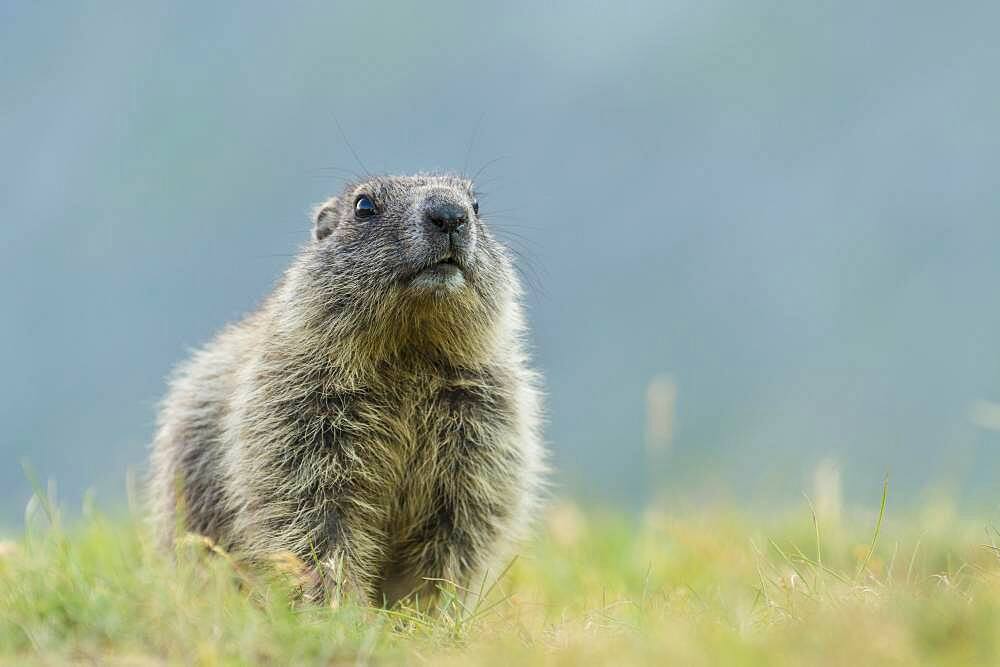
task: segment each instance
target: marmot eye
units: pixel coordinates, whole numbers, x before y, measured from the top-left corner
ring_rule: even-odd
[[[369,196],[365,195],[361,195],[357,197],[355,204],[355,216],[359,219],[365,219],[374,216],[377,212],[376,206]]]
[[[472,207],[475,214],[478,215],[479,213],[479,204],[478,200],[473,200]]]

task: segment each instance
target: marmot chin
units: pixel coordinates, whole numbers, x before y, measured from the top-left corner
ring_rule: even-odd
[[[442,175],[373,177],[353,184],[315,210],[312,237],[259,309],[227,328],[176,370],[160,413],[152,451],[151,494],[157,531],[167,545],[181,529],[201,534],[252,560],[287,551],[313,565],[318,594],[342,591],[377,604],[391,604],[413,593],[432,598],[439,578],[467,586],[499,566],[526,529],[538,503],[544,467],[539,433],[540,393],[525,350],[521,290],[506,249],[490,234],[468,179]]]

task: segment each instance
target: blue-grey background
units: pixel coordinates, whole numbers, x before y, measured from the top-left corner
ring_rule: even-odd
[[[827,457],[841,464],[848,498],[876,499],[886,472],[897,502],[917,502],[933,488],[991,508],[1000,497],[1000,435],[970,417],[978,401],[1000,401],[1000,4],[988,2],[761,2],[702,0],[607,3],[241,3],[162,2],[0,3],[0,521],[17,521],[30,490],[18,461],[28,459],[42,478],[54,478],[69,506],[90,486],[110,505],[122,499],[126,467],[141,468],[168,369],[222,325],[255,306],[308,235],[307,210],[360,168],[337,128],[337,120],[369,171],[479,170],[483,210],[524,258],[536,358],[547,378],[550,440],[560,492],[635,507],[658,491],[695,498],[767,502],[800,496],[816,463]],[[675,434],[670,453],[651,463],[645,453],[646,386],[661,374],[677,386]]]

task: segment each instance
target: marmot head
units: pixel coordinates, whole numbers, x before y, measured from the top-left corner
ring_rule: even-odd
[[[492,236],[482,216],[471,181],[450,175],[375,176],[348,185],[341,193],[314,209],[313,240],[304,253],[312,278],[317,281],[328,307],[342,316],[354,313],[356,323],[390,333],[398,324],[424,330],[431,339],[446,336],[469,338],[469,342],[482,337],[478,334],[497,327],[497,321],[520,290],[506,249]]]

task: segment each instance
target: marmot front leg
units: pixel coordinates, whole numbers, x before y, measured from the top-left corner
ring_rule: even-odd
[[[399,550],[396,559],[382,585],[383,602],[390,606],[403,599],[425,610],[432,610],[439,600],[441,591],[454,586],[460,600],[479,592],[480,577],[493,544],[497,529],[493,517],[484,508],[456,502],[450,497],[442,496],[438,507],[410,537]]]
[[[346,604],[366,605],[372,598],[372,583],[363,575],[367,567],[353,557],[347,549],[334,548],[309,566],[303,580],[302,591],[306,601],[316,604],[326,604],[336,607]]]
[[[336,605],[346,602],[365,605],[376,600],[376,573],[383,554],[383,538],[374,527],[381,524],[381,517],[371,516],[359,512],[348,515],[351,521],[345,521],[344,510],[330,510],[323,527],[324,539],[320,549],[311,554],[313,575],[306,591],[307,598]]]

